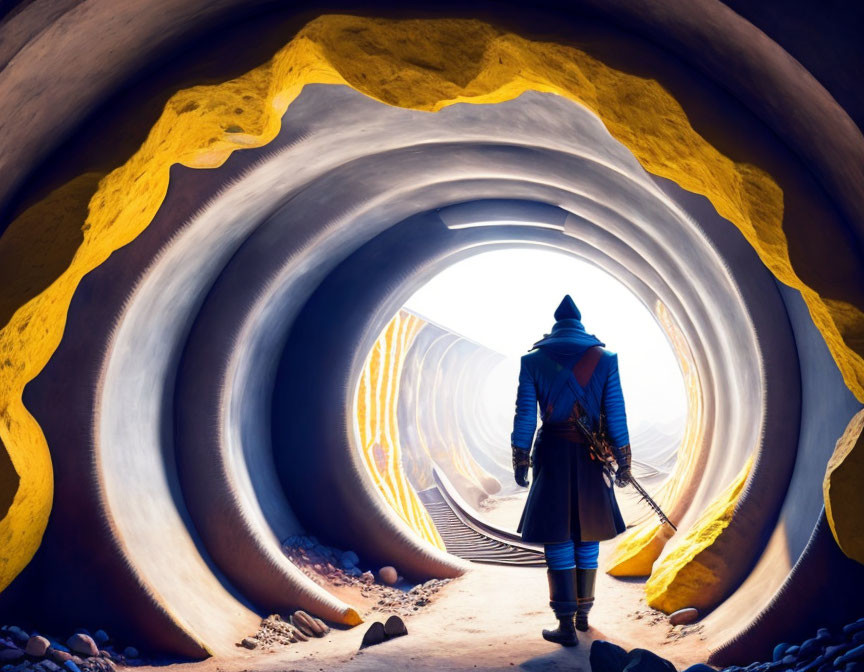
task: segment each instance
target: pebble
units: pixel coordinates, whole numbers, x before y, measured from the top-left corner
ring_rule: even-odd
[[[815,638],[811,638],[802,643],[797,654],[801,658],[808,659],[817,654],[821,648],[821,643]]]
[[[76,633],[69,638],[66,643],[70,650],[83,655],[92,657],[99,655],[99,651],[92,637],[83,633]]]
[[[314,618],[302,610],[298,610],[292,615],[290,620],[291,624],[308,636],[322,637],[329,632],[329,628],[319,619]]]
[[[24,644],[29,640],[29,634],[24,631],[20,628],[16,626],[12,626],[6,631],[11,635],[13,639]]]
[[[65,663],[67,660],[71,660],[72,656],[68,651],[64,651],[52,648],[49,654],[52,661],[61,665]]]
[[[835,666],[841,666],[854,661],[864,659],[864,645],[853,648],[838,658],[834,662]]]
[[[378,576],[382,583],[389,586],[394,585],[398,580],[398,574],[395,568],[391,566],[384,566],[378,570]]]
[[[699,619],[699,611],[695,608],[690,607],[677,610],[669,616],[669,621],[671,625],[684,625],[692,623]]]
[[[847,644],[840,644],[827,647],[824,652],[827,657],[832,660],[840,655],[847,650],[848,646]]]
[[[103,647],[110,639],[107,633],[104,630],[100,629],[94,633],[93,638],[96,643],[99,647]]]
[[[830,660],[823,655],[819,655],[813,660],[802,668],[798,668],[800,672],[809,672],[817,670],[824,664]]]
[[[706,664],[698,663],[687,668],[682,672],[716,672],[715,669]]]
[[[246,648],[251,650],[257,648],[258,644],[258,640],[253,637],[248,637],[241,640],[241,645]]]
[[[784,657],[786,650],[790,647],[790,643],[781,643],[776,645],[773,651],[773,661],[780,661]]]
[[[71,660],[69,660],[64,663],[64,668],[70,672],[81,672],[81,670],[75,662]]]
[[[16,647],[17,648],[7,648],[0,651],[0,662],[6,663],[13,662],[19,660],[25,656],[24,651]]]
[[[40,664],[45,671],[50,672],[59,672],[62,668],[58,665],[50,660],[43,660]]]
[[[135,659],[139,658],[139,653],[137,649],[128,645],[123,651],[123,655],[128,658]]]
[[[36,657],[43,657],[50,645],[50,642],[46,637],[38,636],[31,636],[27,642],[25,649],[25,651],[28,655]]]
[[[346,551],[341,554],[340,560],[342,567],[346,569],[352,569],[356,567],[359,562],[359,558],[357,554],[353,551]]]
[[[860,631],[864,631],[864,623],[861,620],[845,625],[842,630],[844,635],[851,638],[851,636]]]

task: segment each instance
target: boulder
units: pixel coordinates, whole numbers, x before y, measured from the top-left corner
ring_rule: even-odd
[[[592,672],[622,672],[628,661],[628,653],[621,647],[609,642],[601,640],[595,640],[591,646],[589,657],[590,665]]]
[[[669,617],[669,621],[671,625],[684,625],[692,623],[699,620],[700,615],[698,609],[691,607],[680,609],[672,613]]]
[[[627,663],[623,669],[623,672],[678,672],[672,663],[647,650],[638,648],[629,651]]]
[[[50,645],[50,641],[46,638],[41,636],[31,636],[26,644],[25,651],[28,655],[36,657],[43,657],[46,653]]]
[[[390,586],[394,585],[398,580],[398,574],[395,568],[391,566],[384,566],[378,570],[378,577],[383,584]]]
[[[93,638],[86,634],[82,633],[75,633],[67,640],[66,644],[69,649],[74,652],[88,657],[98,656],[99,650]]]

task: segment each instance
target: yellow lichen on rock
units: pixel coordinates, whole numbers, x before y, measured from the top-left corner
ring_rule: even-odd
[[[864,564],[864,489],[861,484],[861,477],[864,471],[864,409],[855,415],[840,438],[837,442],[835,451],[827,467],[823,487],[826,516],[833,533],[840,547],[847,556]]]
[[[688,531],[685,538],[664,558],[655,567],[645,587],[646,600],[650,607],[669,613],[684,607],[695,607],[703,610],[713,608],[725,595],[719,594],[717,578],[723,571],[725,553],[734,552],[734,548],[728,548],[723,536],[733,519],[738,500],[748,479],[753,463],[752,457],[729,487],[710,505]]]
[[[0,527],[0,541],[16,530],[13,543],[0,549],[0,589],[4,588],[32,557],[44,530],[51,503],[51,473],[47,446],[38,426],[21,403],[22,387],[42,369],[60,341],[69,303],[81,277],[104,261],[113,251],[133,240],[151,222],[167,191],[170,166],[175,163],[201,168],[218,167],[234,150],[265,145],[277,135],[283,113],[306,84],[346,84],[384,103],[433,112],[453,103],[498,103],[530,90],[557,93],[594,110],[617,139],[627,146],[649,172],[675,181],[685,189],[708,197],[719,213],[737,225],[780,281],[800,289],[849,387],[864,401],[864,363],[845,342],[835,320],[835,309],[800,281],[791,266],[782,229],[782,192],[769,175],[754,166],[736,163],[714,148],[691,127],[679,103],[655,81],[615,70],[576,48],[555,43],[531,41],[479,21],[459,19],[392,20],[327,14],[310,22],[266,64],[223,84],[188,88],[173,95],[140,149],[125,163],[103,178],[87,204],[87,219],[57,224],[61,238],[69,225],[85,234],[66,268],[52,270],[41,279],[43,291],[19,304],[0,332],[0,361],[23,362],[0,369],[0,438],[22,480],[15,499]],[[39,256],[39,240],[34,238],[22,252],[29,258]],[[12,277],[10,292],[22,280]]]

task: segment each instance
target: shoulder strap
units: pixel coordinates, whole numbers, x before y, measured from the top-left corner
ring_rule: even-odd
[[[603,352],[601,346],[593,346],[585,351],[572,367],[562,366],[550,388],[550,394],[546,408],[543,414],[544,420],[550,417],[564,390],[571,375],[575,376],[579,385],[584,388],[590,380]],[[547,358],[552,359],[551,357],[541,350]]]
[[[603,353],[603,349],[599,346],[593,346],[587,350],[575,365],[572,370],[574,376],[581,387],[585,388],[590,380],[598,363]]]

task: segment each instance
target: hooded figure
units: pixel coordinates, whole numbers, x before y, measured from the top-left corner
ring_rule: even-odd
[[[594,431],[600,427],[600,415],[604,415],[606,436],[617,462],[616,483],[623,488],[630,480],[630,451],[625,409],[618,371],[617,355],[603,349],[604,343],[585,331],[579,310],[568,294],[556,310],[554,327],[521,360],[514,426],[511,439],[515,480],[526,488],[529,463],[532,467],[532,483],[518,528],[525,542],[543,543],[547,560],[551,607],[559,621],[558,629],[542,631],[545,639],[574,647],[578,642],[575,629],[588,630],[588,612],[593,604],[599,541],[612,538],[626,529],[611,484],[607,481],[600,463],[591,459],[584,437],[576,424],[578,417]],[[539,404],[543,424],[534,441]],[[529,458],[533,441],[533,459]]]

